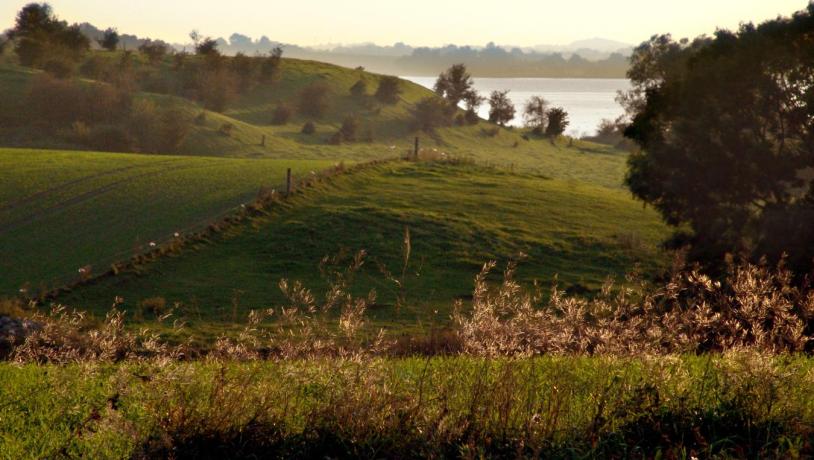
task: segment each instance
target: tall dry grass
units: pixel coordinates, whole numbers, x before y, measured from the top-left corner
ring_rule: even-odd
[[[609,280],[596,297],[567,295],[555,284],[546,296],[538,284],[524,286],[515,279],[515,264],[508,265],[500,282],[489,282],[495,263],[487,263],[476,277],[472,305],[457,301],[449,328],[433,331],[431,336],[393,339],[366,326],[366,309],[377,300],[375,290],[360,298],[350,293],[355,275],[365,262],[365,252],[358,253],[347,268],[330,273],[330,287],[324,295],[317,295],[299,282],[283,280],[278,284],[288,301],[274,308],[251,311],[241,333],[221,336],[210,349],[193,348],[190,343],[169,344],[147,328],[136,330],[125,326],[125,313],[114,308],[100,324],[87,321],[83,313],[56,306],[50,313],[36,313],[31,320],[42,325],[11,351],[11,359],[20,362],[118,361],[136,359],[186,359],[207,356],[214,359],[293,359],[323,357],[386,356],[459,354],[484,357],[550,355],[657,355],[752,350],[771,354],[811,351],[814,337],[814,291],[808,283],[794,284],[792,275],[786,268],[751,264],[732,265],[727,276],[717,282],[693,268],[676,271],[666,282],[656,286],[632,276],[619,286]],[[171,310],[159,319],[172,320]]]

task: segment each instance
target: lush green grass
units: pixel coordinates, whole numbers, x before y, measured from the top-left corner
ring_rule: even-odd
[[[735,354],[724,356],[671,356],[659,358],[592,358],[552,357],[493,361],[469,357],[346,361],[333,360],[232,363],[206,363],[39,366],[0,365],[0,458],[14,459],[75,457],[100,458],[165,458],[170,452],[178,458],[377,458],[397,456],[403,458],[478,456],[509,458],[542,456],[548,458],[806,458],[811,454],[810,434],[814,421],[814,360],[800,356],[771,357]]]
[[[329,167],[332,163],[327,161],[273,160],[250,160],[58,151],[0,149],[0,273],[0,295],[11,295],[29,281],[35,290],[42,283],[69,281],[78,278],[78,268],[88,265],[104,270],[111,262],[128,258],[135,252],[143,251],[151,241],[163,241],[177,232],[197,231],[223,213],[254,199],[261,187],[277,187],[285,182],[285,169],[291,167],[296,175]]]
[[[523,280],[537,279],[547,286],[556,274],[564,285],[597,290],[608,275],[621,276],[639,262],[646,273],[651,273],[664,263],[664,255],[656,247],[667,231],[654,212],[635,203],[623,191],[525,174],[514,174],[478,166],[396,162],[334,178],[329,185],[323,185],[272,209],[270,215],[220,236],[215,242],[139,269],[138,273],[121,275],[75,291],[59,301],[99,312],[107,308],[115,295],[125,297],[125,308],[135,308],[141,299],[158,296],[183,305],[208,320],[221,318],[237,302],[239,312],[270,306],[282,300],[276,283],[282,278],[303,281],[320,293],[325,286],[316,267],[323,256],[367,250],[368,262],[357,278],[357,293],[375,287],[380,297],[372,315],[382,321],[415,324],[416,318],[427,320],[435,309],[444,322],[453,299],[470,296],[473,278],[483,263],[491,259],[504,261],[521,253],[528,255],[519,272]],[[406,283],[411,307],[397,311],[393,305],[396,288],[379,271],[382,264],[398,275],[402,270],[402,251],[405,229],[410,229],[411,251]]]

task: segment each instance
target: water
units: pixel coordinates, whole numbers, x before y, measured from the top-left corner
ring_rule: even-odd
[[[511,124],[515,126],[523,126],[522,107],[530,97],[537,95],[542,96],[553,106],[561,106],[568,112],[570,123],[566,133],[577,136],[594,134],[601,119],[614,119],[623,113],[623,109],[615,100],[617,91],[630,89],[629,80],[623,79],[552,78],[474,78],[475,89],[483,96],[487,98],[493,90],[510,90],[508,95],[517,109],[517,114]],[[407,77],[402,78],[431,89],[434,85],[436,77]],[[479,116],[488,119],[489,105],[485,103],[479,108]]]

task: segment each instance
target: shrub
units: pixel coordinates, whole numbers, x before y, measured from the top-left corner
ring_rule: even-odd
[[[556,137],[562,135],[569,124],[568,115],[564,109],[560,107],[555,107],[547,111],[547,117],[548,123],[545,132],[546,136],[551,137]]]
[[[464,114],[464,119],[467,125],[476,125],[480,122],[480,118],[476,111],[474,110],[467,110]]]
[[[350,95],[356,99],[360,99],[364,98],[367,94],[367,84],[364,78],[360,78],[350,89]]]
[[[299,111],[304,115],[319,118],[323,116],[327,110],[329,103],[328,99],[330,88],[323,82],[314,82],[305,87],[300,93],[299,102]]]
[[[392,76],[382,76],[379,81],[379,85],[375,94],[376,99],[385,104],[394,104],[398,102],[402,91],[400,85],[400,81],[398,77]]]
[[[314,123],[310,121],[307,121],[303,126],[301,130],[301,134],[311,135],[316,133],[316,127]]]
[[[80,74],[86,78],[98,80],[109,80],[111,76],[112,71],[108,62],[108,61],[97,55],[92,55],[81,64],[79,68]]]
[[[233,101],[236,96],[236,83],[232,74],[224,69],[205,70],[198,83],[197,92],[199,98],[207,109],[219,112],[225,110],[229,103]]]
[[[332,145],[339,145],[343,142],[343,137],[340,131],[338,131],[331,135],[328,140],[328,143]]]
[[[358,119],[354,116],[349,116],[344,119],[341,127],[339,131],[342,140],[350,142],[356,141],[357,136],[357,132],[359,128],[359,123]]]
[[[224,136],[229,137],[230,137],[233,131],[234,127],[232,123],[226,122],[227,123],[223,123],[219,129],[219,133]]]
[[[283,125],[288,123],[291,117],[293,112],[289,106],[285,104],[280,104],[274,109],[272,116],[272,124],[279,125]]]
[[[413,111],[414,122],[418,128],[427,131],[431,131],[439,127],[448,126],[452,121],[451,117],[454,112],[455,108],[450,106],[445,100],[435,96],[431,96],[421,100],[416,105]]]
[[[201,126],[205,125],[207,118],[206,111],[201,111],[195,118],[194,120],[196,125]]]

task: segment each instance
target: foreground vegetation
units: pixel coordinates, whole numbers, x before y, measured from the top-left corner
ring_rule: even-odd
[[[1,365],[0,451],[3,458],[304,458],[426,458],[535,457],[558,458],[612,457],[657,458],[803,458],[812,454],[811,432],[814,421],[814,368],[811,359],[797,356],[767,356],[751,353],[732,353],[722,356],[673,356],[656,358],[556,357],[493,360],[467,357],[388,359],[341,359],[271,362],[134,363],[114,365],[87,364],[66,366]]]

